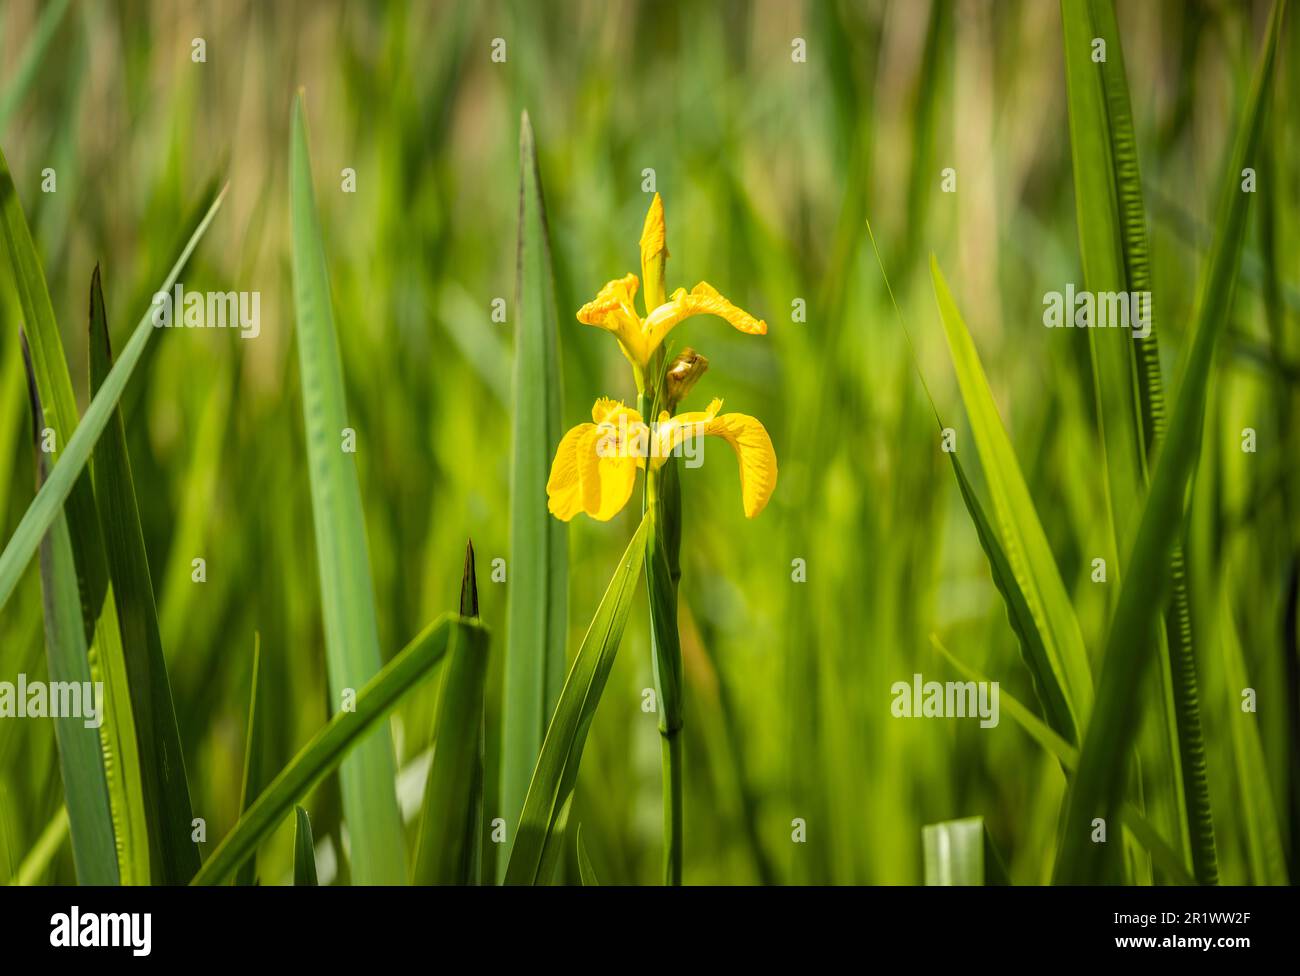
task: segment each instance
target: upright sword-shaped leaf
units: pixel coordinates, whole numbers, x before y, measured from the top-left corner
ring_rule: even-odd
[[[193,885],[222,884],[253,854],[259,844],[277,827],[300,799],[366,741],[367,734],[390,714],[404,695],[421,682],[443,657],[456,631],[481,627],[480,623],[444,613],[399,651],[377,675],[358,690],[354,710],[338,711],[271,781],[246,810],[192,880]]]
[[[75,423],[75,399],[70,409],[61,405],[58,422],[76,430],[65,438],[60,437],[54,466],[0,556],[0,609],[6,604],[45,533],[61,511],[83,471],[153,333],[152,310],[146,311],[78,424]],[[0,228],[14,267],[14,275],[25,317],[29,325],[46,315],[52,324],[53,318],[41,268],[6,165],[0,154]],[[224,198],[224,189],[215,198],[158,291],[169,292],[214,217]],[[39,381],[43,367],[33,343],[33,364]],[[50,405],[44,404],[48,423]]]
[[[412,880],[416,884],[474,883],[481,837],[483,766],[484,702],[488,659],[488,633],[481,629],[467,629],[455,634],[438,699],[433,756],[427,780]],[[479,615],[473,547],[467,544],[460,608],[461,616],[475,619]]]
[[[56,719],[54,725],[77,880],[80,884],[115,885],[119,883],[115,838],[99,736],[96,728],[75,715]],[[80,688],[93,687],[76,573],[66,519],[60,514],[40,544],[40,560],[47,661],[51,682],[72,682]],[[28,374],[38,478],[43,480],[48,465],[40,447],[45,421],[24,335],[23,352]],[[102,709],[102,698],[96,707]]]
[[[1062,0],[1068,104],[1079,237],[1087,290],[1097,297],[1093,314],[1100,315],[1103,294],[1123,296],[1106,304],[1107,309],[1127,308],[1130,328],[1089,328],[1096,404],[1104,443],[1108,506],[1116,553],[1127,556],[1148,482],[1149,462],[1165,430],[1165,405],[1156,332],[1148,241],[1134,127],[1119,33],[1112,0]],[[1158,665],[1144,699],[1150,704],[1139,747],[1150,783],[1145,798],[1153,817],[1205,884],[1217,881],[1217,858],[1207,779],[1188,594],[1181,546],[1176,546],[1171,560],[1172,600],[1165,626],[1158,627]],[[1092,59],[1094,37],[1105,40],[1108,56],[1099,63]],[[1127,569],[1121,556],[1113,563],[1110,579],[1121,584]]]
[[[514,382],[513,448],[510,481],[511,494],[508,629],[505,664],[501,799],[513,845],[515,828],[544,736],[564,680],[567,619],[567,527],[549,515],[546,492],[551,455],[562,434],[561,411],[561,377],[555,293],[546,211],[531,122],[525,111],[520,126],[520,178]]]
[[[303,97],[301,91],[294,102],[290,148],[290,187],[294,296],[298,327],[297,340],[329,683],[336,710],[346,690],[356,691],[379,672],[382,664],[359,482],[351,455],[342,450],[343,429],[349,427],[341,359],[336,332],[322,236],[314,198]],[[396,799],[393,745],[387,725],[379,724],[340,766],[343,808],[350,834],[352,877],[361,884],[399,884],[407,880],[401,819]]]
[[[108,428],[95,447],[93,478],[113,596],[115,601],[139,755],[141,785],[148,826],[152,881],[172,885],[187,882],[199,868],[199,853],[191,837],[193,815],[179,733],[158,625],[158,620],[121,413],[116,409]],[[92,276],[90,299],[90,353],[92,394],[102,387],[113,365],[98,265]]]
[[[1078,769],[1070,788],[1055,876],[1058,882],[1096,881],[1104,846],[1091,841],[1094,819],[1111,819],[1120,806],[1128,762],[1128,748],[1137,720],[1136,700],[1140,682],[1151,659],[1168,581],[1167,565],[1183,521],[1187,485],[1198,459],[1210,373],[1217,338],[1225,329],[1246,228],[1249,195],[1240,186],[1240,172],[1255,157],[1263,131],[1284,1],[1274,5],[1246,108],[1237,131],[1221,191],[1215,237],[1203,286],[1191,345],[1168,431],[1161,443],[1109,633],[1097,688],[1096,707],[1083,742]]]
[[[505,876],[507,884],[545,884],[551,879],[557,866],[585,742],[621,641],[650,535],[651,521],[644,516],[613,574],[570,669],[534,771]]]

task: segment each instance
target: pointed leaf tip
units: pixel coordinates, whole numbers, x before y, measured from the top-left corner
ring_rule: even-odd
[[[31,408],[33,443],[40,458],[40,445],[43,420],[43,409],[36,381],[29,343],[25,328],[19,327],[20,343],[26,376],[29,400]],[[47,467],[43,462],[39,467],[39,475],[42,482]]]
[[[460,615],[466,617],[475,618],[479,617],[479,608],[475,564],[475,557],[471,538],[467,541],[460,600]]]

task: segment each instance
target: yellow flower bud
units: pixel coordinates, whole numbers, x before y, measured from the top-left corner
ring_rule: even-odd
[[[643,298],[647,314],[667,301],[664,281],[664,270],[668,252],[666,246],[666,229],[663,204],[660,195],[656,193],[647,212],[640,241],[643,293]]]

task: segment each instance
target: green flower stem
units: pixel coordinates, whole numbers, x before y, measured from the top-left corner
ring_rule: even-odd
[[[675,462],[670,458],[656,472],[647,458],[644,509],[651,517],[651,542],[646,551],[646,574],[651,626],[651,639],[661,742],[664,801],[664,876],[666,885],[680,885],[682,877],[682,836],[683,814],[682,765],[682,672],[680,642],[677,626],[677,591],[680,574],[679,556],[681,533],[680,493]],[[644,390],[637,400],[642,417],[651,418],[658,406]]]

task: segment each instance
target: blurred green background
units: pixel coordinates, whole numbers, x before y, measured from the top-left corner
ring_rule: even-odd
[[[630,375],[613,341],[573,317],[605,281],[636,269],[648,168],[667,207],[669,289],[705,280],[770,326],[764,339],[696,318],[674,333],[712,364],[684,410],[718,397],[767,425],[780,460],[780,481],[768,510],[746,522],[731,461],[683,472],[682,634],[686,679],[686,882],[919,883],[923,824],[981,814],[1016,883],[1049,880],[1065,780],[1057,763],[1006,716],[990,731],[960,720],[906,721],[890,716],[893,681],[956,679],[929,636],[1030,704],[1034,694],[917,377],[925,376],[944,419],[969,438],[931,292],[927,255],[936,253],[971,329],[1096,665],[1116,593],[1088,578],[1094,556],[1110,557],[1103,466],[1085,333],[1042,328],[1042,295],[1081,281],[1058,7],[1054,2],[634,2],[422,4],[74,2],[0,136],[42,257],[81,403],[85,407],[87,283],[100,262],[115,346],[140,319],[209,181],[229,178],[228,200],[183,279],[186,288],[261,292],[261,334],[173,329],[156,335],[122,405],[194,806],[214,842],[237,820],[254,632],[262,636],[267,769],[279,769],[327,718],[328,706],[290,279],[287,151],[291,97],[303,85],[368,529],[382,646],[389,655],[457,598],[466,537],[477,549],[482,613],[493,634],[487,729],[487,814],[494,817],[507,583],[491,582],[491,560],[507,557],[519,112],[528,109],[536,132],[556,266],[567,427],[586,420],[597,395],[635,401]],[[1292,16],[1283,37],[1268,148],[1273,167],[1260,188],[1228,336],[1217,360],[1190,525],[1189,561],[1209,774],[1222,879],[1252,880],[1240,814],[1241,775],[1228,731],[1241,695],[1224,677],[1220,643],[1230,632],[1243,646],[1291,876],[1300,785],[1296,646],[1300,484],[1297,448],[1300,26]],[[1156,0],[1118,5],[1153,243],[1156,311],[1167,384],[1175,392],[1224,158],[1268,5]],[[653,686],[645,604],[640,596],[584,756],[573,815],[603,883],[654,883],[661,873],[657,718],[641,711],[642,689]],[[11,873],[63,802],[50,722],[0,723],[0,878]],[[0,515],[8,539],[35,491],[16,299],[7,267],[0,274]],[[607,525],[579,517],[569,530],[571,651],[636,523],[632,505]],[[0,617],[0,680],[46,673],[36,563]],[[413,817],[421,796],[436,685],[409,696],[394,721],[404,809]],[[310,795],[323,881],[347,879],[335,778]],[[0,13],[0,86],[13,78],[45,4],[6,0]],[[289,877],[292,833],[288,822],[259,856],[265,882]],[[912,354],[865,230],[868,219],[916,351]],[[66,844],[46,880],[75,879]],[[1239,449],[1242,427],[1257,429],[1257,453]],[[190,582],[193,558],[206,559],[207,582]],[[956,169],[956,193],[940,192],[943,168]],[[356,193],[341,192],[342,169],[356,169]],[[491,321],[495,298],[506,298],[509,322]],[[41,192],[44,168],[56,170],[57,192]],[[205,39],[206,63],[191,61],[193,38]],[[806,821],[806,843],[792,842],[793,819]]]

